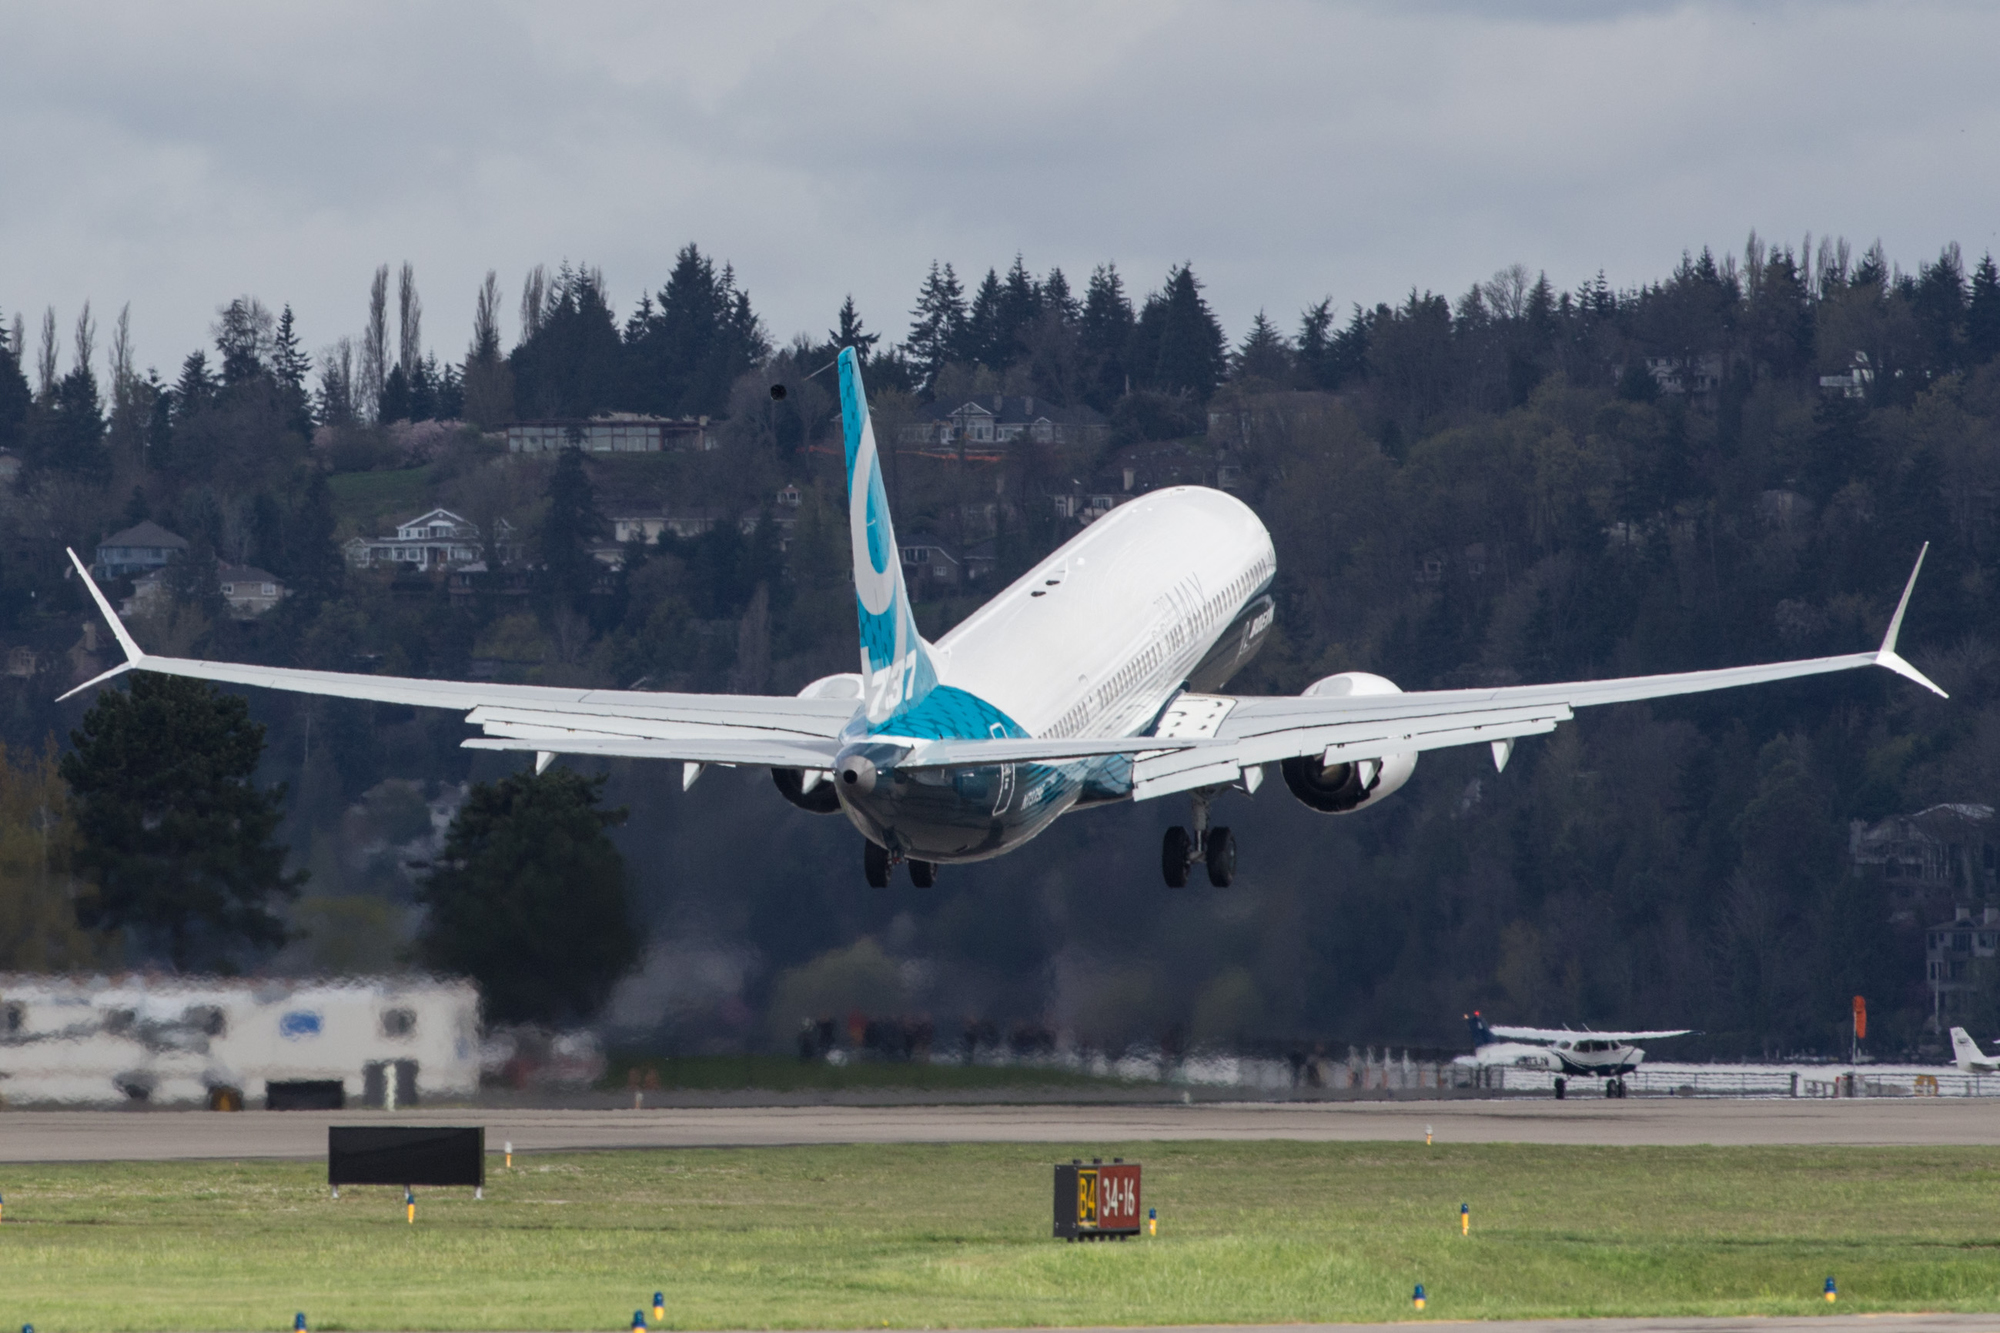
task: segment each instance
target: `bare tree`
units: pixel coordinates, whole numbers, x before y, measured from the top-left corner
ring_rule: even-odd
[[[78,316],[74,331],[74,349],[76,368],[88,372],[94,360],[96,329],[89,302],[86,300]]]
[[[25,350],[25,325],[21,314],[17,311],[12,322],[10,336],[10,350],[17,360],[22,356]]]
[[[1492,279],[1480,285],[1479,289],[1494,317],[1503,320],[1519,320],[1527,311],[1527,295],[1532,285],[1530,274],[1524,264],[1516,263],[1496,272]]]
[[[51,306],[46,308],[42,323],[40,345],[37,362],[37,391],[39,396],[46,397],[53,394],[57,375],[58,358],[57,349],[57,324],[54,310]]]
[[[496,271],[488,269],[477,295],[473,336],[468,359],[475,360],[497,359],[500,347],[499,315],[500,297]]]
[[[357,378],[353,384],[358,415],[364,419],[373,420],[387,373],[387,345],[386,314],[388,267],[385,263],[377,269],[371,284],[368,323],[364,333]]]
[[[406,260],[401,267],[398,284],[399,320],[399,355],[398,362],[407,382],[413,375],[417,361],[421,359],[421,302],[415,287],[413,265]]]
[[[128,301],[122,308],[114,326],[110,348],[111,394],[114,414],[130,411],[138,382],[134,364],[134,356],[130,330]]]
[[[322,351],[319,357],[319,419],[331,427],[351,424],[357,417],[353,339],[343,337]]]
[[[526,343],[539,328],[546,313],[546,304],[549,294],[545,266],[537,264],[530,269],[524,281],[520,306],[521,342]]]

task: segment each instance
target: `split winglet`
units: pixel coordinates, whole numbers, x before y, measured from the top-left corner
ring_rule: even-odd
[[[1928,547],[1927,541],[1921,549],[1875,659],[1876,663],[1930,690],[1942,698],[1949,698],[1948,694],[1897,653],[1897,642],[1909,602]]]
[[[91,577],[86,567],[73,549],[66,548],[67,553],[126,656],[125,662],[71,689],[57,698],[59,702],[132,669],[143,662],[145,655],[130,634],[101,590]]]

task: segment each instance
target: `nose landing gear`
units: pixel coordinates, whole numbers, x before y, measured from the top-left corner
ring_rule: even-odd
[[[1233,881],[1236,863],[1236,845],[1231,831],[1227,826],[1209,827],[1209,792],[1196,792],[1193,798],[1194,832],[1177,826],[1166,831],[1162,847],[1162,870],[1166,886],[1179,889],[1187,885],[1191,867],[1197,860],[1205,863],[1211,885],[1218,888],[1228,888]]]

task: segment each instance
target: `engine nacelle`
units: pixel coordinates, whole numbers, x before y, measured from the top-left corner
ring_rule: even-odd
[[[777,788],[787,801],[801,809],[818,814],[834,814],[840,811],[839,799],[831,773],[824,770],[807,770],[796,768],[773,768],[771,772]],[[816,680],[798,692],[800,698],[854,699],[858,705],[862,692],[862,681],[857,673],[841,673]]]
[[[1418,755],[1412,753],[1387,756],[1381,759],[1325,764],[1321,755],[1300,756],[1284,760],[1280,767],[1287,786],[1300,801],[1318,812],[1339,814],[1350,813],[1379,802],[1402,787],[1414,772]],[[1371,673],[1349,672],[1323,678],[1302,691],[1303,697],[1338,697],[1402,693],[1393,682]]]

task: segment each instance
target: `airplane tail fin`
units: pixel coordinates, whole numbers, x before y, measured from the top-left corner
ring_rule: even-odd
[[[1955,1061],[1962,1063],[1968,1061],[1984,1061],[1988,1059],[1963,1027],[1952,1027],[1949,1034],[1951,1039]]]
[[[1475,1049],[1496,1043],[1496,1039],[1488,1027],[1479,1010],[1465,1016]]]
[[[838,368],[848,486],[850,530],[866,714],[870,721],[880,723],[921,701],[937,684],[936,674],[912,613],[888,505],[879,454],[855,350],[848,348],[839,353]]]

